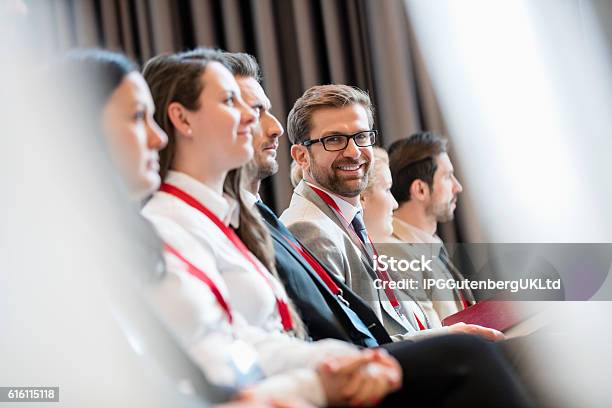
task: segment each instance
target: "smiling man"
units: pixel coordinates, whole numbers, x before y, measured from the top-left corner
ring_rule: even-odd
[[[340,196],[355,207],[359,204],[358,197],[367,185],[368,173],[372,158],[372,146],[376,139],[376,131],[371,129],[373,120],[371,110],[365,108],[365,102],[360,102],[360,98],[366,101],[365,96],[353,90],[356,103],[337,108],[332,107],[320,109],[312,117],[312,133],[321,136],[315,139],[302,140],[292,151],[292,155],[305,171],[305,179],[310,183],[328,190]],[[297,121],[307,119],[298,116]],[[318,154],[308,154],[314,150]]]
[[[360,195],[367,185],[369,169],[373,159],[373,146],[376,141],[377,131],[373,127],[373,109],[368,94],[357,88],[344,85],[324,85],[311,87],[295,103],[288,117],[288,137],[292,143],[291,156],[302,169],[303,180],[296,186],[289,207],[281,214],[281,219],[301,244],[319,260],[324,268],[348,286],[373,309],[387,331],[397,340],[433,335],[426,320],[420,318],[418,308],[414,301],[403,292],[389,288],[390,277],[387,272],[375,264],[376,251],[365,228],[360,201]],[[439,330],[455,333],[471,333],[497,339],[503,337],[499,332],[474,325],[453,325]]]
[[[376,141],[377,132],[373,127],[373,109],[368,94],[356,88],[344,85],[324,85],[310,88],[296,102],[288,117],[288,135],[292,143],[291,156],[303,170],[303,179],[296,187],[289,207],[282,214],[281,219],[306,248],[318,257],[325,267],[371,306],[387,330],[400,338],[411,337],[417,332],[426,328],[415,315],[413,302],[404,301],[392,291],[378,289],[373,283],[378,279],[388,280],[388,276],[374,269],[373,258],[376,252],[366,232],[359,197],[367,185],[369,169],[373,159],[372,147]]]

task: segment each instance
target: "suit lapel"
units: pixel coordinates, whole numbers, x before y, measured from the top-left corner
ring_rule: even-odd
[[[326,288],[328,288],[318,275],[312,269],[305,259],[298,253],[295,250],[286,240],[283,235],[278,232],[272,225],[265,221],[268,226],[271,233],[272,238],[288,251],[294,259],[298,261],[309,274],[312,278],[316,280],[319,284]]]
[[[294,193],[311,202],[339,227],[348,237],[351,241],[358,249],[361,256],[361,259],[364,264],[369,265],[371,261],[371,255],[366,251],[365,247],[355,234],[351,234],[345,227],[344,224],[337,213],[326,204],[308,185],[303,179],[295,189]]]
[[[344,234],[348,236],[351,241],[358,249],[362,263],[368,274],[372,279],[377,279],[376,273],[370,264],[371,260],[366,252],[360,242],[355,242],[356,236],[355,237],[347,231],[342,222],[334,210],[333,210],[302,180],[294,190],[295,194],[311,202],[338,226]],[[411,326],[410,322],[406,321],[400,317],[391,305],[389,301],[380,301],[380,299],[387,299],[386,295],[383,289],[377,289],[379,301],[383,310],[397,323],[409,331],[414,331],[415,327]]]
[[[302,255],[297,252],[287,241],[282,231],[277,228],[280,224],[275,227],[275,225],[268,221],[267,217],[264,217],[264,221],[267,225],[273,240],[275,241],[289,252],[293,258],[299,262],[310,276],[315,282],[315,285],[319,287],[321,291],[324,291],[323,296],[333,298],[335,302],[340,302],[321,278],[305,259]],[[352,317],[349,316],[343,306],[340,305],[340,310],[343,310],[343,317],[336,315],[336,318],[348,319],[351,323],[353,329],[360,333],[365,338],[374,338],[380,345],[389,341],[384,334],[379,333],[375,334],[365,329],[368,324],[361,320],[360,324],[357,326]],[[338,284],[334,278],[333,274],[329,274],[337,285]],[[360,319],[359,315],[356,314],[357,318]],[[345,308],[350,309],[348,305]],[[362,325],[364,329],[361,329]]]

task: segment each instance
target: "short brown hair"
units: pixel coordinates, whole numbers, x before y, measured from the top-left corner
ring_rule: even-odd
[[[219,55],[223,60],[226,66],[234,76],[241,77],[249,77],[253,78],[260,83],[262,79],[260,69],[256,59],[252,55],[245,53],[239,53],[223,52]]]
[[[398,140],[391,145],[388,150],[389,154],[389,165],[393,182],[391,193],[399,204],[410,200],[410,187],[415,180],[419,179],[427,183],[430,188],[432,188],[434,175],[437,169],[436,158],[439,155],[447,151],[447,140],[435,133],[431,132],[420,132],[412,135],[405,139]]]
[[[319,109],[330,108],[342,108],[349,105],[358,104],[362,105],[366,111],[370,128],[372,128],[373,122],[374,108],[369,97],[368,93],[358,88],[345,85],[332,84],[330,85],[324,85],[314,86],[308,89],[301,97],[297,99],[287,118],[287,131],[288,137],[292,144],[300,144],[305,141],[310,139],[309,135],[312,127],[311,119],[314,112]]]

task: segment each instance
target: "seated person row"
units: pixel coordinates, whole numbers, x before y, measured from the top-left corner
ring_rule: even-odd
[[[398,206],[391,193],[392,182],[391,173],[382,149],[373,150],[376,132],[372,131],[372,113],[369,97],[360,90],[342,85],[313,86],[296,102],[288,117],[289,137],[293,144],[291,151],[297,167],[301,169],[301,180],[293,174],[292,181],[297,182],[290,205],[280,217],[308,252],[317,258],[327,271],[360,295],[375,311],[395,340],[420,338],[438,334],[444,330],[470,332],[494,339],[504,338],[498,331],[477,326],[460,324],[442,328],[419,330],[422,323],[430,327],[438,327],[441,319],[436,315],[421,321],[425,311],[419,302],[413,302],[415,292],[378,288],[373,285],[375,280],[389,281],[381,269],[376,270],[372,261],[377,252],[375,242],[402,242],[393,237],[392,213]],[[495,343],[494,348],[500,351],[524,379],[533,379],[536,373],[528,363],[530,338],[521,338]],[[449,161],[438,176],[446,178],[441,201],[448,196],[449,204],[454,201],[456,181],[452,174],[452,167]],[[376,241],[372,239],[366,228],[367,222],[374,227]],[[457,297],[462,308],[469,295]],[[404,249],[408,246],[394,244],[396,248]],[[374,153],[379,157],[378,161],[373,160]],[[463,279],[459,274],[453,279]]]
[[[266,398],[286,397],[295,407],[302,400],[318,405],[372,402],[398,386],[401,380],[397,364],[381,352],[360,352],[353,346],[335,341],[309,343],[276,333],[270,333],[248,325],[229,302],[227,286],[214,267],[215,261],[199,249],[199,243],[173,224],[160,222],[160,230],[173,237],[165,243],[166,270],[160,271],[154,261],[162,257],[153,253],[150,275],[146,277],[144,293],[193,361],[206,376],[200,380],[207,382],[210,400],[217,401],[233,394],[224,385],[247,387],[250,397],[243,400],[245,405],[257,403],[267,406],[276,406],[278,402]],[[82,51],[70,56],[65,66],[70,81],[82,87],[97,84],[87,95],[79,94],[71,113],[77,111],[95,123],[99,121],[109,155],[136,206],[159,186],[158,150],[165,148],[168,138],[153,119],[154,106],[148,86],[134,64],[121,55],[103,51]],[[215,97],[203,101],[202,106],[208,111],[223,105],[233,119],[221,124],[228,136],[242,117],[248,124],[254,121],[254,115],[241,100],[234,80],[219,63],[218,68],[206,69],[207,86]],[[222,79],[229,77],[229,90],[238,107],[226,106],[224,95],[218,94]],[[143,241],[143,247],[155,251],[162,245]],[[202,270],[189,262],[185,256],[202,261]],[[215,111],[211,117],[219,119],[224,117]],[[344,395],[348,385],[356,391]]]
[[[235,303],[237,310],[253,325],[270,329],[272,321],[276,320],[276,330],[283,330],[283,312],[277,307],[266,307],[270,313],[268,319],[262,319],[262,305],[273,300],[271,294],[263,300],[263,293],[253,293],[251,279],[259,273],[252,263],[241,261],[241,255],[226,237],[221,236],[202,223],[207,218],[194,209],[206,207],[210,209],[211,197],[206,197],[201,181],[186,173],[197,167],[202,162],[209,167],[215,160],[227,165],[229,154],[220,155],[206,144],[199,141],[207,150],[186,149],[180,154],[180,143],[185,143],[189,146],[193,138],[206,136],[194,129],[190,132],[191,126],[199,126],[196,118],[197,112],[178,114],[172,120],[172,108],[165,109],[172,99],[163,94],[163,90],[157,91],[159,83],[150,79],[154,97],[158,102],[159,121],[163,124],[173,124],[167,130],[170,138],[175,138],[176,152],[168,154],[173,160],[167,183],[174,187],[170,182],[181,183],[178,187],[182,193],[171,187],[163,187],[146,206],[144,212],[154,219],[160,215],[177,220],[201,241],[207,249],[215,254],[217,267],[222,269],[221,274],[227,282],[232,282],[229,296]],[[274,161],[274,155],[269,155],[269,149],[277,146],[276,139],[283,133],[280,124],[269,113],[269,101],[256,79],[258,74],[248,75],[243,67],[239,69],[240,61],[238,55],[223,54],[222,59],[237,75],[241,91],[246,101],[259,112],[260,121],[253,127],[254,133],[255,158],[244,170],[253,176],[245,181],[245,189],[250,189],[251,199],[243,200],[237,189],[240,183],[235,180],[226,187],[226,192],[240,201],[250,201],[250,205],[240,205],[241,219],[236,227],[239,234],[243,234],[242,217],[252,210],[261,176],[266,174],[266,169],[258,166]],[[434,371],[429,371],[423,366],[424,362],[417,357],[426,354],[423,350],[434,349],[428,357],[430,362],[434,358],[432,353],[442,353],[456,347],[464,349],[465,355],[461,352],[451,354],[461,360],[469,359],[469,355],[486,345],[479,343],[468,346],[466,342],[478,342],[474,339],[458,338],[446,338],[436,342],[425,343],[417,347],[406,343],[400,343],[395,347],[387,347],[391,354],[399,360],[404,372],[414,376],[417,372],[431,384],[439,382],[440,377],[448,379],[448,375],[457,367],[458,361],[441,361]],[[301,281],[310,293],[321,292],[322,286],[317,287],[312,283],[316,272],[304,273],[304,267],[315,260],[311,259],[285,271],[285,282]],[[289,254],[292,259],[298,250],[285,239],[277,235],[275,240],[276,246],[286,253],[294,250],[293,255]],[[257,241],[245,240],[248,247],[255,247],[258,254],[266,261],[266,250],[257,249],[255,245],[269,239],[267,235]],[[183,54],[183,58],[194,61],[206,54],[206,50],[197,50]],[[220,211],[216,216],[229,224],[231,220],[226,209],[220,206]],[[192,164],[184,166],[176,158],[186,156],[192,152]],[[145,77],[149,79],[155,76],[149,71],[150,63],[145,68]],[[270,226],[274,219],[273,214],[268,211],[267,218]],[[299,309],[303,316],[309,316],[310,309]],[[260,221],[255,213],[249,215],[249,220]],[[268,269],[273,271],[274,263],[265,262]],[[294,292],[300,292],[300,287],[293,286]],[[418,394],[414,389],[411,394],[413,398]],[[383,342],[387,342],[389,337],[386,333]],[[332,294],[333,301],[338,302],[338,298]],[[164,168],[164,157],[162,157],[162,172]],[[266,210],[260,202],[259,209]],[[285,246],[281,248],[280,242],[284,242]],[[177,85],[170,89],[180,89]],[[163,112],[168,112],[168,116],[163,116]],[[184,172],[179,172],[176,168],[181,168]],[[495,356],[488,364],[499,357]],[[172,75],[177,79],[181,75]],[[481,394],[484,389],[479,386]],[[181,122],[180,117],[187,120]],[[482,383],[483,379],[474,383]],[[292,242],[297,246],[299,242]]]
[[[228,328],[224,331],[253,346],[259,357],[263,372],[267,375],[299,369],[302,374],[287,378],[300,392],[301,397],[316,405],[371,404],[399,386],[401,377],[396,361],[381,353],[362,352],[348,343],[330,339],[312,343],[301,340],[306,334],[300,319],[273,271],[273,255],[266,230],[245,203],[240,190],[242,183],[241,167],[251,159],[253,152],[251,128],[257,119],[257,112],[246,105],[234,78],[222,64],[218,53],[209,49],[172,55],[160,55],[147,62],[143,71],[157,107],[156,118],[169,137],[168,147],[161,152],[162,186],[145,205],[143,213],[155,226],[166,244],[173,249],[172,263],[168,262],[167,279],[155,288],[155,302],[167,323],[188,347],[196,360],[213,372],[219,372],[220,343],[231,343],[227,337],[219,338],[220,329],[206,322],[212,317]],[[341,375],[331,377],[313,369],[331,356],[362,363],[346,363]],[[208,287],[194,278],[194,269],[201,278],[208,277]],[[192,273],[181,265],[187,263]]]
[[[305,321],[316,323],[309,327],[311,335],[315,330],[327,329],[332,334],[334,323],[325,317],[333,313],[353,342],[357,339],[362,344],[371,346],[371,341],[376,340],[379,344],[388,343],[389,336],[376,315],[363,299],[354,294],[350,289],[330,273],[324,264],[296,239],[277,217],[260,201],[256,203],[274,239],[277,269],[292,299],[296,300],[296,304],[308,306],[299,310]],[[258,81],[259,73],[256,62],[251,58],[243,54],[224,54],[231,71],[235,74],[245,100],[253,106],[263,110],[260,122],[254,129],[254,140],[255,156],[248,166],[250,176],[246,186],[246,192],[252,203],[258,201],[258,191],[262,180],[274,174],[278,168],[275,158],[275,151],[279,145],[278,140],[283,135],[283,130],[279,123],[270,112],[270,102]],[[516,366],[520,356],[525,354],[525,347],[520,344],[508,342],[494,348],[502,353]],[[452,328],[487,336],[493,340],[502,337],[499,332],[471,325],[458,325]],[[384,164],[376,174],[386,174],[386,199],[392,202],[388,208],[394,208],[396,204],[388,191],[390,180],[388,165]],[[368,188],[373,194],[365,194],[370,204],[374,204],[374,196],[379,197],[379,193],[373,191],[378,183],[371,183]],[[394,354],[398,358],[406,373],[412,368],[403,365],[410,360],[399,351]],[[409,350],[402,341],[394,345],[384,344],[387,349]],[[422,330],[423,336],[411,336],[407,338],[426,338],[427,331],[434,334],[436,330]],[[387,216],[388,231],[391,231],[391,213],[389,210]],[[365,335],[364,327],[375,329],[369,332],[375,336]],[[321,297],[311,295],[318,290],[325,302],[321,302]],[[524,367],[514,367],[520,369],[521,375],[525,376]],[[381,149],[377,149],[378,153],[385,154]],[[434,359],[433,355],[429,355],[430,362]],[[427,376],[423,370],[422,375]]]
[[[364,398],[385,394],[398,385],[393,361],[380,352],[364,356],[348,345],[315,342],[311,345],[290,337],[285,333],[294,327],[296,313],[287,313],[290,304],[278,282],[232,233],[225,229],[213,230],[226,223],[209,225],[208,233],[218,235],[207,241],[185,228],[180,222],[193,222],[196,213],[186,214],[187,209],[197,210],[168,193],[160,192],[156,196],[167,194],[175,201],[166,218],[150,214],[168,245],[167,269],[160,281],[149,289],[151,299],[197,363],[210,374],[223,371],[226,345],[252,350],[264,367],[264,373],[272,378],[259,384],[259,388],[281,390],[269,384],[282,384],[286,393],[301,387],[307,393],[296,393],[318,404],[328,403],[375,402]],[[178,147],[172,162],[182,154],[201,157],[191,163],[197,171],[194,177],[184,174],[188,187],[200,187],[217,182],[216,187],[202,204],[227,203],[220,190],[225,182],[225,173],[249,160],[252,154],[250,132],[245,129],[254,125],[254,115],[245,107],[236,83],[221,64],[204,59],[200,51],[195,59],[187,55],[162,57],[151,62],[145,71],[157,98],[167,101],[161,104],[160,123],[182,125],[180,137],[192,141],[196,151]],[[395,352],[399,359],[415,365],[410,371],[404,370],[404,386],[401,395],[412,385],[409,396],[431,399],[427,387],[437,387],[434,378],[456,379],[456,365],[472,368],[463,373],[463,386],[444,395],[444,400],[455,404],[466,404],[483,397],[480,386],[493,393],[487,398],[500,404],[525,405],[524,396],[511,376],[500,364],[497,356],[481,343],[470,338],[458,337],[444,341],[424,341],[417,346],[404,343],[403,354]],[[124,137],[115,137],[117,143],[111,148],[124,150],[117,156],[133,159],[135,150],[139,160],[124,167],[131,168],[138,175],[132,179],[156,183],[151,175],[153,152],[160,147],[143,147],[141,132],[123,145]],[[348,395],[334,394],[329,388],[334,382],[321,381],[322,370],[311,371],[316,362],[334,354],[346,358],[334,361],[350,373],[351,382],[340,387],[356,389]],[[175,91],[180,88],[186,93],[179,95],[188,108],[173,110],[176,117],[172,119],[171,103],[182,104],[163,95],[167,88]],[[218,255],[224,250],[232,251],[239,264],[219,271],[218,266],[228,261]],[[152,106],[146,103],[131,105],[148,107],[144,112],[116,117],[139,121],[151,114]],[[430,349],[453,363],[431,367]],[[237,276],[224,276],[233,272],[264,292],[255,292]],[[175,87],[171,81],[186,80],[192,87]],[[242,203],[239,217],[242,222],[250,209]],[[221,139],[212,153],[204,147]],[[230,194],[240,197],[240,189],[226,188]],[[242,289],[233,294],[227,280]],[[132,123],[114,129],[133,130]],[[190,94],[195,97],[195,104],[188,104]],[[327,387],[325,396],[315,391]],[[236,173],[233,181],[240,183],[240,174]],[[234,335],[244,343],[232,342]],[[256,316],[249,308],[260,311]],[[347,358],[351,363],[341,366]],[[379,371],[374,376],[368,371]],[[196,276],[205,277],[201,282]]]
[[[332,337],[349,340],[356,344],[372,346],[373,342],[384,344],[390,341],[389,335],[367,303],[336,278],[305,248],[295,238],[269,208],[259,201],[258,192],[262,180],[276,173],[278,166],[274,156],[284,129],[269,110],[270,102],[257,80],[259,72],[256,62],[246,54],[224,54],[231,71],[235,74],[245,100],[257,109],[266,108],[261,115],[260,124],[254,127],[254,158],[248,165],[248,180],[244,191],[249,201],[255,202],[273,237],[277,270],[290,296],[296,303],[312,337],[316,339]],[[392,229],[391,222],[391,209],[397,206],[388,190],[391,180],[384,150],[375,147],[375,154],[381,158],[381,162],[374,162],[375,177],[371,177],[361,199],[364,207],[365,218],[385,220],[386,229],[375,230],[377,237],[388,235]],[[499,344],[499,349],[525,377],[523,367],[517,367],[517,362],[525,352],[525,347],[510,343]],[[490,339],[499,339],[497,332],[470,325],[460,325],[450,328],[483,335],[490,335]],[[410,340],[442,332],[438,330],[413,331]],[[383,201],[390,202],[382,214],[371,213]],[[427,319],[417,304],[411,301],[416,314],[427,324]],[[346,335],[337,332],[340,326]],[[405,298],[401,292],[399,298]]]

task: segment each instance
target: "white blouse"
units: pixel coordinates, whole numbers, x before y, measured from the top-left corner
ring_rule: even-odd
[[[268,282],[255,270],[250,262],[211,220],[199,211],[173,196],[164,192],[157,192],[145,206],[143,213],[146,217],[155,216],[173,220],[191,234],[215,261],[215,266],[226,284],[230,302],[250,324],[271,332],[282,330],[281,320],[277,308],[275,295],[269,284],[274,285],[276,292],[286,299],[286,295],[283,287],[254,256],[252,258],[259,264],[260,270],[267,274]],[[239,216],[237,202],[226,196],[221,197],[205,185],[185,174],[171,171],[166,178],[167,183],[179,188],[195,198],[226,224],[237,228]]]
[[[189,273],[182,262],[171,255],[167,255],[167,272],[160,282],[151,289],[151,298],[166,322],[185,345],[196,362],[208,373],[213,372],[223,380],[222,359],[223,350],[231,343],[233,336],[243,341],[253,350],[265,375],[270,377],[258,385],[258,389],[278,395],[297,395],[317,405],[324,404],[325,399],[322,387],[313,368],[327,357],[358,352],[354,346],[335,340],[327,340],[310,343],[292,338],[281,332],[282,328],[273,291],[265,280],[214,223],[207,217],[178,198],[163,192],[156,192],[143,209],[143,215],[153,223],[162,239],[193,264],[204,271],[215,283],[233,309],[234,321],[230,326],[224,312],[207,286]],[[185,174],[170,171],[165,181],[193,196],[228,225],[237,226],[236,203],[228,197],[221,197],[206,186]],[[287,297],[281,284],[269,273],[269,278],[280,294]],[[260,264],[262,270],[267,270]]]

